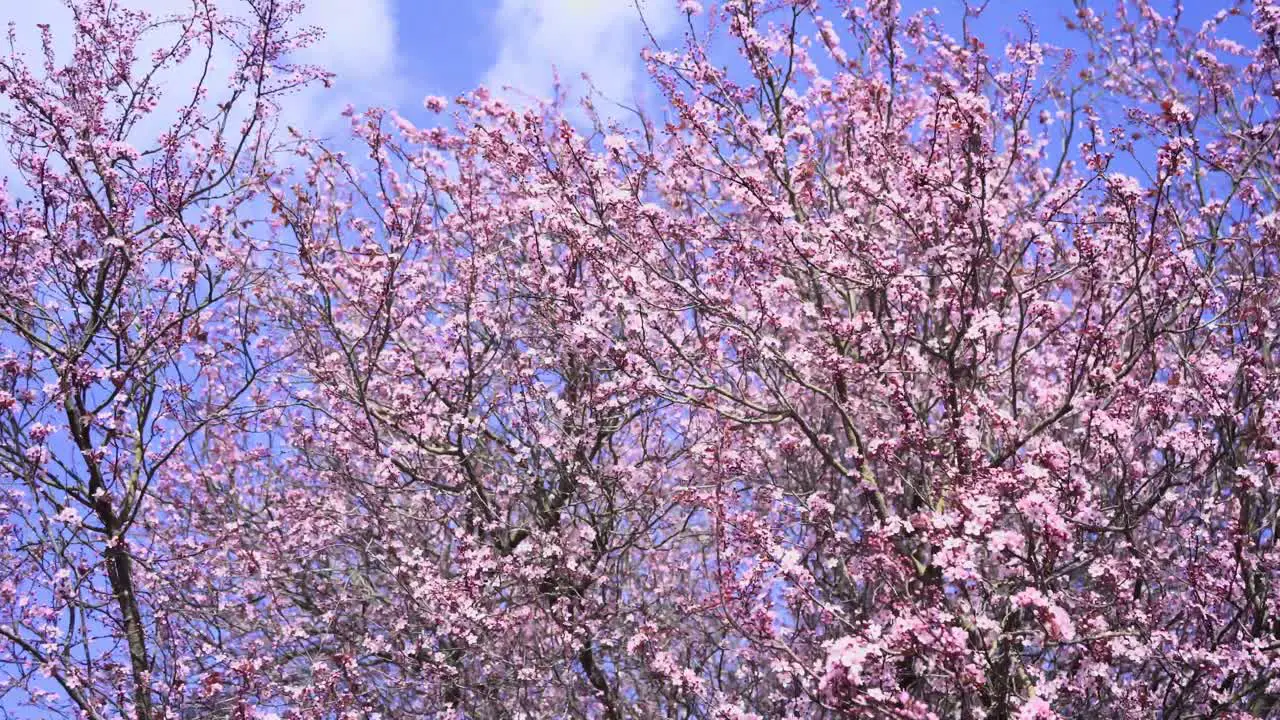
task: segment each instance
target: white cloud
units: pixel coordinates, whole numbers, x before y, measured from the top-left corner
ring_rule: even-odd
[[[361,107],[367,105],[393,105],[403,99],[404,85],[400,73],[400,59],[396,41],[396,26],[392,0],[307,0],[302,22],[322,28],[326,34],[320,42],[300,53],[300,60],[322,66],[337,75],[335,88],[331,91],[309,91],[295,109],[306,112],[301,125],[320,132],[348,126],[337,112],[348,103]]]
[[[644,87],[640,51],[648,42],[641,14],[652,32],[660,37],[672,28],[678,16],[674,0],[525,0],[501,0],[494,21],[499,49],[498,58],[483,80],[494,91],[510,85],[516,92],[549,99],[553,86],[553,70],[558,71],[561,82],[577,97],[587,89],[580,76],[587,72],[593,86],[608,99],[632,106]]]

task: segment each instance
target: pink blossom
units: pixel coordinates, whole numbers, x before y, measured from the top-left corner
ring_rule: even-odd
[[[423,107],[450,120],[425,130],[382,107],[344,109],[346,136],[316,138],[318,117],[277,128],[288,96],[331,75],[295,62],[319,32],[300,25],[301,2],[189,3],[159,18],[104,0],[71,0],[72,31],[14,26],[15,39],[38,51],[0,54],[0,137],[14,166],[0,202],[0,647],[6,692],[34,718],[593,718],[1074,717],[1233,716],[1277,715],[1275,643],[1280,392],[1277,340],[1280,201],[1275,185],[1279,10],[1268,0],[1250,3],[1252,26],[1222,15],[1162,15],[1138,0],[1072,14],[1060,49],[1050,27],[1008,42],[975,21],[953,38],[948,10],[907,15],[898,2],[721,2],[704,24],[701,3],[680,2],[680,34],[638,54],[649,76],[642,116],[622,124],[598,103],[509,102],[538,88],[425,97]],[[618,23],[618,47],[652,45],[635,23]]]

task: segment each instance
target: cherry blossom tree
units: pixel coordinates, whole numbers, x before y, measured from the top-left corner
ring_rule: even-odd
[[[681,2],[688,30],[677,45],[656,37],[644,57],[659,101],[625,123],[553,102],[519,108],[482,89],[452,100],[428,97],[425,128],[383,109],[349,110],[349,143],[296,137],[294,169],[269,165],[266,117],[246,121],[242,154],[212,152],[205,123],[150,174],[116,176],[66,149],[47,170],[33,159],[66,122],[22,134],[28,188],[64,190],[5,208],[8,405],[5,645],[13,686],[69,716],[291,718],[862,718],[1271,717],[1280,712],[1277,459],[1277,124],[1280,4],[1236,2],[1208,18],[1139,0],[1076,3],[1064,20],[1073,42],[1053,48],[1029,24],[1001,42],[973,30],[982,7],[907,15],[894,2]],[[190,156],[224,169],[216,189],[151,190],[205,173]],[[305,70],[287,80],[243,92],[261,98],[318,75]],[[293,37],[248,46],[282,64]],[[257,196],[270,223],[244,224]],[[61,683],[60,695],[31,680],[39,671]]]
[[[152,17],[106,0],[68,2],[74,33],[62,39],[42,25],[38,56],[23,54],[10,27],[10,51],[0,59],[0,132],[13,164],[13,174],[0,192],[0,479],[3,483],[0,600],[0,688],[4,707],[28,707],[42,716],[158,718],[178,716],[195,652],[172,630],[183,608],[157,601],[181,556],[159,553],[146,528],[158,519],[154,489],[167,468],[183,461],[211,427],[234,422],[270,355],[255,350],[262,274],[246,211],[270,170],[276,97],[326,75],[288,62],[288,53],[314,36],[289,27],[298,5],[272,0],[245,2],[234,16],[198,0],[170,16]]]

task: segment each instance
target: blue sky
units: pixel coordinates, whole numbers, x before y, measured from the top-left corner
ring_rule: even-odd
[[[664,39],[675,42],[684,21],[676,0],[308,0],[306,21],[324,29],[327,37],[307,54],[307,59],[337,72],[340,81],[335,91],[303,93],[286,112],[286,121],[321,135],[340,134],[346,124],[338,113],[345,104],[392,106],[416,121],[424,95],[452,97],[483,83],[495,89],[510,84],[538,96],[550,93],[553,64],[571,87],[582,88],[581,73],[589,71],[597,88],[606,96],[631,103],[648,90],[638,55],[646,41],[635,6],[641,4],[651,29]],[[1060,17],[1073,13],[1073,0],[990,0],[985,16],[975,25],[992,45],[1004,40],[1006,30],[1025,37],[1018,17],[1024,12],[1041,27],[1045,41],[1063,40]],[[34,24],[47,21],[64,38],[70,22],[61,0],[0,2],[0,27],[14,20],[21,37],[35,39]],[[902,0],[907,12],[938,6],[947,25],[958,30],[960,0]],[[191,0],[115,0],[161,16],[183,8]],[[220,6],[233,11],[243,0],[218,0]],[[1191,4],[1212,9],[1221,3],[1207,0]],[[1099,8],[1110,6],[1112,0],[1094,0]]]
[[[410,114],[420,110],[423,96],[434,94],[452,97],[483,83],[494,88],[512,84],[539,96],[550,93],[552,65],[558,66],[562,76],[579,84],[578,75],[589,70],[597,87],[608,95],[630,100],[642,87],[638,54],[645,41],[634,2],[640,2],[654,31],[669,35],[682,19],[675,0],[306,0],[305,22],[323,29],[327,36],[305,54],[305,59],[336,72],[340,81],[334,91],[302,93],[287,110],[285,121],[323,135],[340,130],[347,125],[339,113],[345,104],[391,106]],[[15,22],[19,48],[31,54],[38,50],[36,23],[49,23],[63,58],[70,45],[71,18],[62,0],[0,1],[0,28]],[[113,0],[117,3],[162,17],[190,7],[190,0]],[[194,67],[172,74],[173,86],[193,84],[199,71]],[[216,0],[225,13],[244,10],[243,0]],[[221,59],[229,72],[229,56]]]
[[[401,102],[416,104],[426,93],[451,97],[483,84],[496,90],[507,84],[538,96],[550,93],[553,65],[569,87],[582,88],[581,73],[590,72],[593,84],[607,96],[629,102],[645,89],[638,55],[646,40],[633,0],[477,0],[473,2],[451,2],[444,0],[393,0],[387,8],[395,28],[398,72],[408,89]],[[640,0],[647,22],[656,33],[668,36],[677,31],[682,20],[674,0]]]
[[[345,126],[338,112],[348,101],[360,107],[372,104],[396,107],[412,117],[426,94],[452,97],[482,83],[496,88],[509,83],[541,96],[549,93],[553,64],[567,81],[581,88],[580,73],[590,72],[598,89],[607,96],[630,102],[647,88],[637,54],[646,41],[637,17],[636,4],[642,5],[651,28],[661,37],[673,41],[684,23],[675,0],[307,0],[307,21],[326,30],[326,37],[306,58],[337,72],[340,80],[335,92],[307,94],[297,100],[290,113],[305,127],[324,135]],[[989,0],[986,15],[974,26],[993,45],[1003,40],[1006,31],[1025,36],[1018,18],[1024,13],[1041,28],[1043,39],[1051,43],[1065,39],[1060,18],[1073,12],[1073,0]],[[70,24],[61,0],[0,1],[0,27],[14,20],[20,37],[35,38],[34,24],[47,21],[63,37]],[[935,5],[942,10],[945,24],[957,30],[962,0],[902,0],[907,13]],[[161,16],[189,5],[190,0],[114,0]],[[1196,0],[1187,11],[1191,15],[1207,15],[1224,3],[1217,0]],[[243,0],[217,0],[220,6],[233,11]],[[1111,6],[1113,0],[1093,0],[1099,10]],[[1160,9],[1172,3],[1156,0]]]
[[[509,82],[544,94],[550,86],[550,64],[559,66],[562,77],[577,84],[579,72],[588,71],[603,91],[631,95],[644,89],[637,55],[645,40],[631,0],[394,0],[386,7],[394,25],[400,73],[410,89],[452,97],[481,83],[493,85]],[[1048,39],[1061,38],[1059,17],[1074,10],[1072,0],[993,0],[978,26],[991,39],[1001,39],[1005,30],[1023,33],[1018,17],[1024,12],[1042,28]],[[674,0],[641,0],[651,27],[671,39],[684,26]],[[904,0],[904,8],[909,12],[929,7],[941,8],[945,20],[958,20],[960,0]]]
[[[357,67],[354,79],[339,84],[339,92],[353,98],[357,106],[369,98],[397,107],[413,120],[423,96],[433,94],[451,97],[482,84],[495,88],[509,83],[535,94],[549,94],[553,64],[571,87],[581,88],[580,73],[589,71],[596,87],[609,97],[631,102],[649,90],[638,55],[646,40],[634,6],[639,1],[651,29],[664,41],[675,42],[685,22],[675,0],[318,0],[323,3],[350,6],[359,3],[365,14],[381,13],[392,30],[393,59],[385,63],[374,86],[386,85],[386,78],[393,77],[394,90],[373,92]],[[971,26],[992,45],[999,45],[1011,34],[1019,39],[1027,37],[1023,17],[1034,23],[1043,42],[1060,45],[1078,42],[1079,38],[1064,31],[1062,19],[1075,14],[1074,0],[989,0],[985,13]],[[959,35],[962,1],[958,0],[901,0],[906,14],[937,6],[944,25]],[[1195,1],[1186,13],[1190,16],[1208,16],[1222,4],[1216,0]],[[1101,13],[1113,6],[1113,0],[1092,0]],[[1156,7],[1163,10],[1171,1],[1155,0]],[[326,25],[330,32],[345,32],[342,26]],[[342,66],[333,69],[345,76]],[[709,7],[716,0],[702,0]],[[838,3],[828,2],[828,11]]]
[[[550,92],[553,65],[571,86],[581,88],[580,73],[589,72],[596,87],[609,96],[629,102],[647,89],[638,55],[646,41],[633,0],[318,0],[324,7],[315,20],[329,32],[336,48],[350,47],[351,26],[388,27],[389,33],[368,33],[391,54],[370,62],[351,59],[367,53],[334,53],[328,48],[318,48],[316,60],[333,68],[341,77],[338,94],[358,105],[374,102],[397,107],[412,117],[426,94],[452,97],[484,83],[495,89],[508,83],[540,96]],[[1062,41],[1061,16],[1074,13],[1072,0],[992,0],[976,28],[993,41],[1000,42],[1008,31],[1024,36],[1020,18],[1024,13],[1037,24],[1047,42]],[[684,24],[675,0],[639,0],[649,25],[662,39],[675,40]],[[903,0],[906,12],[937,6],[948,25],[958,30],[960,0]]]

